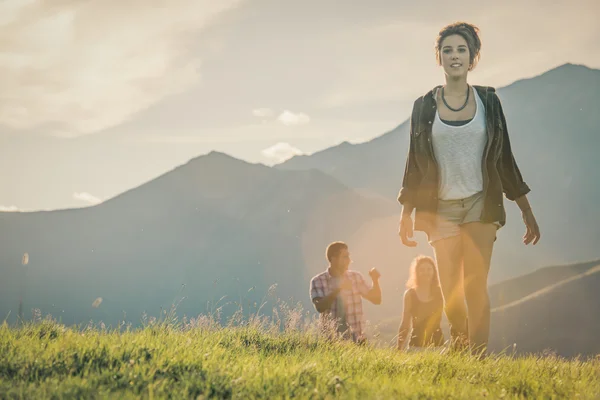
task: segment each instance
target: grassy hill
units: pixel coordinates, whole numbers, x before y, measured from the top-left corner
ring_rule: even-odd
[[[394,350],[329,341],[315,334],[315,330],[289,318],[281,320],[288,328],[282,331],[274,328],[277,324],[251,323],[219,327],[210,317],[175,322],[150,323],[138,330],[123,329],[110,331],[97,326],[80,329],[69,328],[47,320],[31,323],[19,328],[9,327],[6,323],[0,326],[0,398],[183,398],[196,399],[219,398],[298,398],[324,399],[331,398],[558,398],[596,398],[600,392],[600,360],[564,360],[556,357],[518,358],[496,356],[478,360],[462,354],[416,353],[398,353]]]

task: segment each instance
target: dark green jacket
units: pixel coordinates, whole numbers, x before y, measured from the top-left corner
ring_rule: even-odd
[[[483,222],[499,222],[502,227],[507,220],[503,202],[503,193],[510,201],[528,193],[530,189],[523,179],[512,153],[505,118],[500,101],[493,87],[474,86],[484,104],[486,118],[487,142],[482,160],[484,205],[481,218]],[[410,122],[410,144],[402,186],[397,199],[402,204],[409,203],[415,207],[415,230],[429,232],[435,221],[435,215],[437,211],[439,183],[438,167],[434,155],[432,143],[432,126],[437,109],[437,105],[432,94],[440,85],[415,101]]]

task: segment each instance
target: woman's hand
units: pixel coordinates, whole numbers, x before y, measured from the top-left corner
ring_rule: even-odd
[[[399,225],[399,235],[404,245],[410,247],[415,247],[417,244],[417,242],[408,239],[413,237],[413,220],[409,214],[402,213]]]
[[[537,244],[541,237],[540,230],[532,210],[533,209],[529,208],[522,212],[522,217],[526,227],[526,231],[523,237],[523,241],[525,245],[527,245],[533,242],[533,245]]]
[[[526,231],[523,237],[523,241],[525,245],[529,245],[532,241],[535,246],[540,239],[540,230],[526,195],[524,195],[515,199],[515,201],[521,210],[522,216],[524,222],[526,227]]]

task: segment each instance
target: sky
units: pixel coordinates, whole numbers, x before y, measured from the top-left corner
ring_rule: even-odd
[[[21,190],[13,168],[33,182],[45,173],[57,188],[63,170],[87,171],[86,179],[105,179],[106,193],[91,193],[84,187],[69,188],[68,200],[89,205],[212,150],[222,151],[247,161],[272,165],[297,154],[309,154],[345,141],[364,142],[391,130],[407,118],[414,99],[443,80],[442,70],[435,64],[434,41],[442,26],[460,20],[478,25],[483,43],[480,64],[469,76],[470,83],[501,87],[523,78],[533,77],[567,62],[600,68],[600,4],[596,1],[443,1],[415,2],[376,0],[367,1],[287,0],[0,0],[0,155],[3,179],[9,183],[0,193],[0,209],[20,210],[23,197],[11,196]],[[109,167],[93,167],[113,159],[114,171]],[[120,176],[125,168],[129,178]],[[49,201],[49,208],[59,203]]]

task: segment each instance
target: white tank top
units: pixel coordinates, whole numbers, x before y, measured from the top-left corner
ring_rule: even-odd
[[[437,111],[432,127],[432,142],[435,156],[439,170],[440,181],[438,198],[444,200],[453,200],[466,198],[483,190],[482,159],[487,139],[485,111],[483,103],[476,90],[472,89],[475,95],[476,111],[472,120],[463,126],[453,126],[445,124],[440,118]]]

